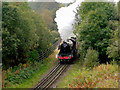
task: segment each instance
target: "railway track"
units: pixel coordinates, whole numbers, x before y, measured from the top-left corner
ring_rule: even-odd
[[[34,90],[38,89],[45,90],[45,89],[50,87],[55,81],[65,70],[68,66],[69,65],[64,65],[58,64],[49,74],[40,81],[34,89]]]

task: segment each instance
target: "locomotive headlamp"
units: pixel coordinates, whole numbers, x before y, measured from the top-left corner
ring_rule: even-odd
[[[73,57],[73,55],[69,55],[69,57]]]
[[[68,59],[71,59],[72,57],[72,55],[70,55],[69,54]]]

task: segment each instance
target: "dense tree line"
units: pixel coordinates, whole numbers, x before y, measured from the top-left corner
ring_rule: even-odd
[[[31,58],[31,54],[36,55],[34,59],[38,59],[39,56],[37,55],[39,54],[47,49],[52,50],[52,45],[55,40],[53,34],[54,36],[54,32],[51,32],[51,31],[46,24],[40,15],[36,13],[29,7],[28,3],[24,2],[13,2],[7,3],[9,2],[4,2],[2,6],[2,40],[3,44],[2,49],[2,56],[3,66],[6,67],[18,65],[20,63],[24,63],[32,59],[27,60],[30,56]],[[33,59],[32,61],[34,61]]]
[[[98,52],[99,60],[100,63],[104,63],[108,61],[109,63],[110,59],[114,59],[113,58],[116,60],[120,59],[120,55],[118,53],[118,41],[120,38],[118,36],[118,10],[118,4],[116,7],[115,3],[109,2],[82,2],[82,4],[77,8],[76,19],[76,23],[74,25],[75,28],[74,33],[76,33],[78,34],[78,38],[80,45],[79,52],[80,50],[81,59],[83,59],[85,58],[87,53],[92,52],[89,50],[96,50]],[[88,55],[91,56],[92,58],[92,55]],[[88,60],[90,58],[89,56]]]

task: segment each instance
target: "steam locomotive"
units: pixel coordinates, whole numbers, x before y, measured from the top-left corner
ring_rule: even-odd
[[[76,58],[78,54],[77,53],[77,48],[76,37],[72,37],[70,38],[65,41],[64,40],[60,46],[59,44],[58,50],[60,50],[57,56],[58,59],[61,64],[66,63],[70,63]]]

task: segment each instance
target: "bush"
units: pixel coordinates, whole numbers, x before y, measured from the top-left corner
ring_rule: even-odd
[[[98,55],[99,53],[95,50],[89,48],[87,51],[87,53],[84,60],[85,60],[84,64],[86,67],[90,67],[93,68],[93,67],[98,65],[99,64],[98,59]]]
[[[79,51],[78,51],[80,55],[79,59],[80,61],[78,62],[82,65],[83,65],[85,56],[86,56],[87,50],[85,46],[85,42],[83,41],[80,42],[78,47]]]
[[[119,33],[118,29],[117,28],[114,32],[113,30],[113,34],[111,40],[110,38],[110,43],[108,47],[107,48],[107,52],[106,52],[108,56],[108,58],[111,58],[114,62],[114,60],[118,62],[120,58],[119,51],[119,42],[120,38],[118,37]]]
[[[23,64],[18,66],[14,66],[13,70],[12,68],[10,68],[5,71],[4,69],[2,73],[3,74],[2,83],[3,88],[8,86],[8,87],[12,85],[13,84],[19,84],[25,81],[30,78],[31,78],[32,75],[37,71],[41,69],[42,65],[41,63],[35,62],[33,63],[35,64]]]
[[[34,50],[30,52],[29,55],[28,61],[31,62],[37,61],[39,57],[39,54],[37,50]]]

